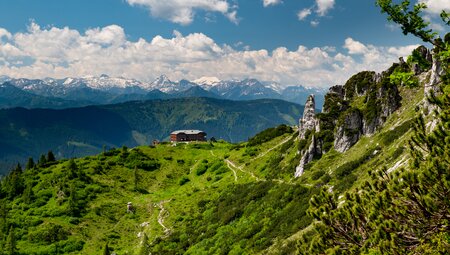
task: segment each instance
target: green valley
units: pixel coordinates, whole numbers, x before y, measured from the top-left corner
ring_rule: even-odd
[[[294,125],[304,108],[300,105],[278,100],[265,99],[250,101],[233,101],[210,98],[184,98],[178,99],[143,101],[137,101],[111,105],[64,109],[60,110],[46,109],[31,109],[17,108],[0,110],[0,173],[4,173],[18,162],[24,163],[29,156],[37,158],[41,154],[49,150],[53,151],[58,158],[80,157],[99,153],[106,149],[127,146],[132,147],[152,143],[153,139],[167,140],[172,131],[180,129],[201,129],[207,132],[209,138],[223,139],[232,142],[244,141],[258,132],[270,127],[282,124]]]

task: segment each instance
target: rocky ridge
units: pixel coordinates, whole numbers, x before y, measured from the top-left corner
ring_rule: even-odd
[[[341,153],[348,150],[364,136],[371,136],[382,127],[388,117],[401,107],[402,101],[399,91],[399,86],[408,86],[403,82],[394,81],[392,77],[400,73],[404,75],[410,75],[408,79],[417,82],[416,86],[423,83],[425,95],[428,96],[439,91],[437,84],[441,81],[442,70],[441,65],[432,52],[423,46],[419,46],[413,53],[406,63],[401,57],[399,63],[395,63],[387,70],[379,74],[374,72],[364,71],[353,76],[343,85],[338,85],[331,87],[325,97],[322,113],[314,114],[314,96],[308,97],[305,106],[305,112],[299,123],[299,137],[300,143],[298,152],[301,156],[299,164],[296,168],[295,177],[301,176],[310,162],[319,158],[332,148]],[[423,106],[427,106],[426,99]]]

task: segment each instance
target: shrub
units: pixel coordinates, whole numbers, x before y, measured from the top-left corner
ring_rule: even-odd
[[[49,224],[44,224],[40,226],[39,226],[37,230],[33,232],[30,232],[28,235],[29,240],[35,242],[41,242],[47,244],[52,244],[52,243],[67,239],[70,233],[66,230],[60,225],[52,223],[47,223]]]
[[[196,170],[196,175],[199,176],[203,175],[208,169],[207,165],[205,164],[200,164],[198,168]]]
[[[182,186],[190,181],[190,180],[187,176],[183,176],[179,181],[179,185]]]
[[[318,171],[314,171],[312,174],[311,179],[313,180],[317,180],[325,174],[325,171],[323,170],[316,170]]]
[[[248,140],[248,146],[254,146],[262,144],[282,135],[288,133],[293,133],[293,129],[289,126],[285,125],[281,125],[275,128],[271,128],[264,130]]]

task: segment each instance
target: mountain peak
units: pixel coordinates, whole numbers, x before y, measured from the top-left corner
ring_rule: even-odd
[[[161,75],[157,78],[155,80],[153,83],[153,84],[158,85],[163,85],[172,83],[168,77],[164,74]]]
[[[212,86],[217,84],[221,82],[221,80],[216,77],[209,77],[205,76],[195,80],[193,82],[200,85],[205,85]]]

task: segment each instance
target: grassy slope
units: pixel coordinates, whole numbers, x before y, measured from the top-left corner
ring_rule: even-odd
[[[324,186],[340,192],[362,184],[368,178],[367,171],[386,166],[390,168],[407,156],[407,150],[398,148],[404,146],[411,133],[407,124],[414,116],[414,109],[423,96],[421,89],[402,89],[403,106],[389,118],[385,126],[371,137],[364,137],[350,150],[342,154],[331,151],[318,160],[298,179],[293,178],[294,169],[298,162],[296,134],[285,134],[260,145],[246,148],[245,144],[234,145],[226,143],[177,145],[161,144],[155,148],[139,147],[129,150],[117,150],[107,154],[77,159],[76,163],[92,180],[79,183],[77,197],[86,203],[80,217],[67,216],[67,198],[61,205],[57,204],[57,190],[68,185],[63,182],[68,163],[63,161],[34,173],[30,170],[28,179],[34,179],[36,184],[33,189],[36,198],[34,204],[28,205],[21,198],[16,198],[10,205],[9,221],[16,226],[20,251],[25,254],[50,254],[57,249],[67,252],[83,242],[82,251],[72,251],[71,254],[100,254],[106,242],[119,254],[132,254],[139,246],[140,240],[137,236],[140,232],[148,234],[152,254],[165,254],[179,252],[193,254],[228,253],[233,254],[276,253],[293,251],[296,243],[303,234],[311,232],[311,220],[306,214],[309,197]],[[58,224],[70,233],[68,239],[50,244],[32,239],[50,223]],[[147,160],[160,163],[160,168],[153,171],[137,170],[139,176],[138,191],[134,190],[134,163]],[[360,160],[359,163],[337,176],[338,168],[346,163]],[[132,202],[136,208],[135,214],[126,214],[126,202]],[[158,221],[158,217],[171,230],[168,236]],[[184,178],[190,179],[184,185],[179,182]],[[100,167],[100,173],[93,170]],[[201,168],[207,171],[201,175]],[[140,226],[147,221],[148,226]],[[143,152],[137,157],[137,151]]]
[[[178,129],[200,129],[208,133],[208,137],[213,137],[233,142],[244,141],[264,129],[284,123],[294,125],[296,116],[300,116],[304,106],[279,100],[264,99],[251,101],[233,101],[208,98],[184,98],[178,99],[128,102],[119,104],[102,106],[94,106],[61,110],[41,109],[33,109],[29,110],[21,108],[0,110],[0,175],[5,173],[18,162],[25,162],[29,156],[36,158],[41,154],[51,150],[59,157],[67,158],[93,155],[102,151],[103,145],[107,148],[126,146],[133,146],[150,144],[153,139],[167,140],[171,132]]]

